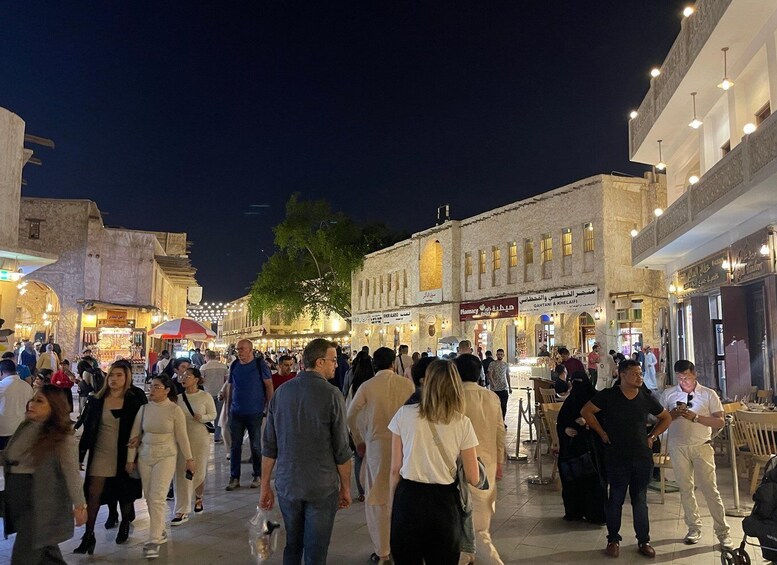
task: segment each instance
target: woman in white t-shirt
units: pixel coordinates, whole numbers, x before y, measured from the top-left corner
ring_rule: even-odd
[[[393,561],[397,565],[424,562],[428,565],[446,565],[458,563],[462,521],[458,490],[455,482],[456,460],[461,457],[467,481],[476,486],[479,476],[475,447],[479,444],[471,422],[463,413],[464,399],[460,376],[454,364],[446,360],[437,360],[426,369],[420,404],[401,406],[388,427],[392,431],[391,496],[393,501],[390,542]]]

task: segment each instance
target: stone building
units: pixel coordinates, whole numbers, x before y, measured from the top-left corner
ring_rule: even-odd
[[[629,354],[636,343],[658,344],[667,295],[659,272],[632,268],[629,250],[630,232],[649,221],[650,212],[666,198],[662,176],[655,180],[606,175],[599,175],[462,220],[447,220],[391,247],[367,255],[362,269],[352,275],[352,331],[354,347],[408,344],[412,351],[444,352],[460,339],[468,339],[483,350],[504,348],[510,360],[535,356],[542,344],[589,351],[594,342]]]
[[[100,361],[106,364],[119,355],[144,359],[149,346],[146,334],[157,321],[186,315],[187,288],[197,285],[187,254],[186,234],[150,232],[105,227],[97,204],[91,201],[39,198],[21,198],[19,236],[31,249],[56,253],[57,262],[41,268],[25,279],[27,293],[20,297],[16,323],[19,328],[17,338],[38,339],[52,332],[67,356],[77,355],[86,345],[96,350]]]
[[[89,200],[76,200],[21,197],[22,169],[32,156],[32,151],[24,147],[27,137],[23,120],[5,109],[0,109],[0,304],[0,316],[14,333],[0,348],[5,349],[20,339],[42,341],[53,335],[67,358],[77,356],[86,344],[94,349],[105,364],[118,356],[144,361],[149,348],[146,331],[163,318],[185,316],[188,287],[196,285],[194,270],[189,262],[186,233],[147,232],[106,227],[96,204]]]
[[[670,292],[672,357],[693,359],[705,384],[718,387],[729,397],[750,393],[751,386],[774,390],[777,385],[777,357],[774,344],[777,334],[777,278],[775,274],[775,228],[777,217],[777,122],[771,111],[777,104],[777,0],[698,0],[694,12],[683,19],[679,35],[629,125],[630,160],[664,169],[668,179],[668,206],[662,215],[644,227],[632,241],[633,266],[662,269]]]
[[[251,316],[248,306],[249,296],[247,295],[223,305],[223,317],[219,322],[219,340],[225,346],[236,344],[239,339],[250,339],[257,349],[264,351],[278,351],[282,349],[295,351],[304,347],[310,340],[321,337],[336,341],[346,349],[350,346],[350,334],[345,320],[336,314],[321,316],[315,320],[308,316],[302,316],[290,321],[284,320],[280,312],[273,312],[260,317]]]

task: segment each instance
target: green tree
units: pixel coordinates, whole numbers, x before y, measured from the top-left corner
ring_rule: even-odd
[[[267,312],[278,310],[286,322],[308,312],[314,319],[333,312],[348,320],[351,314],[351,273],[362,266],[365,254],[395,242],[399,236],[395,235],[383,224],[360,225],[341,212],[334,212],[326,200],[305,201],[294,193],[287,202],[285,219],[274,228],[276,250],[263,266],[250,291],[249,307],[253,315],[258,317]]]

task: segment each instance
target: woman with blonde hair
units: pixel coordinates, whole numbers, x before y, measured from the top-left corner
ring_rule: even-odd
[[[177,399],[175,385],[169,376],[162,374],[153,378],[148,403],[137,413],[131,432],[131,439],[128,445],[126,471],[131,474],[135,471],[136,465],[140,475],[147,504],[150,524],[148,541],[143,547],[143,558],[151,559],[159,557],[159,546],[167,541],[165,526],[167,512],[166,497],[167,491],[175,473],[178,451],[182,453],[187,471],[193,476],[195,465],[188,437],[184,413],[176,403]]]
[[[392,433],[391,491],[393,500],[390,541],[393,562],[398,565],[422,563],[445,565],[459,563],[462,518],[458,488],[456,482],[456,461],[460,457],[467,482],[473,485],[479,484],[479,471],[475,447],[479,444],[472,425],[464,413],[464,395],[460,377],[453,362],[439,359],[430,364],[425,374],[420,403],[402,406],[388,425]]]
[[[213,397],[207,392],[198,388],[205,382],[199,369],[192,367],[185,371],[180,381],[185,390],[178,397],[177,403],[185,415],[187,432],[195,464],[195,472],[191,481],[186,479],[186,462],[180,450],[178,456],[175,480],[175,493],[176,499],[175,516],[170,524],[176,526],[186,522],[191,511],[194,491],[194,513],[203,512],[203,501],[204,483],[210,449],[210,434],[206,424],[214,422],[217,412]]]
[[[3,453],[5,476],[5,495],[4,536],[16,533],[11,559],[11,565],[67,565],[57,544],[72,538],[75,524],[79,526],[86,522],[87,512],[78,465],[72,427],[66,401],[58,387],[48,384],[41,387],[27,404],[25,418],[9,441]]]
[[[121,521],[115,543],[121,544],[128,540],[130,522],[134,517],[134,501],[142,496],[142,488],[139,480],[130,476],[126,471],[127,445],[135,418],[140,408],[148,402],[142,390],[132,385],[131,366],[125,359],[112,363],[102,388],[89,398],[82,414],[76,424],[76,429],[83,425],[84,430],[79,443],[79,460],[81,464],[89,453],[84,489],[89,505],[89,512],[84,535],[80,544],[73,552],[77,554],[93,554],[96,543],[94,527],[101,504],[108,504],[109,516],[105,524],[106,530],[115,527],[119,519],[115,509],[117,501],[121,510]]]

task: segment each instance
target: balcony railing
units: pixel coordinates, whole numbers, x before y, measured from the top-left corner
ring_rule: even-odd
[[[664,214],[648,225],[632,240],[632,262],[636,265],[690,229],[705,218],[718,211],[723,206],[720,201],[732,195],[732,191],[751,182],[764,167],[777,160],[777,119],[774,114],[763,122],[755,132],[744,137],[743,141],[711,168],[700,180],[668,207]]]
[[[699,0],[695,6],[695,11],[692,17],[684,19],[680,32],[660,69],[662,74],[652,80],[650,88],[639,108],[637,117],[629,121],[629,150],[632,158],[676,91],[679,85],[725,12],[733,0]]]

